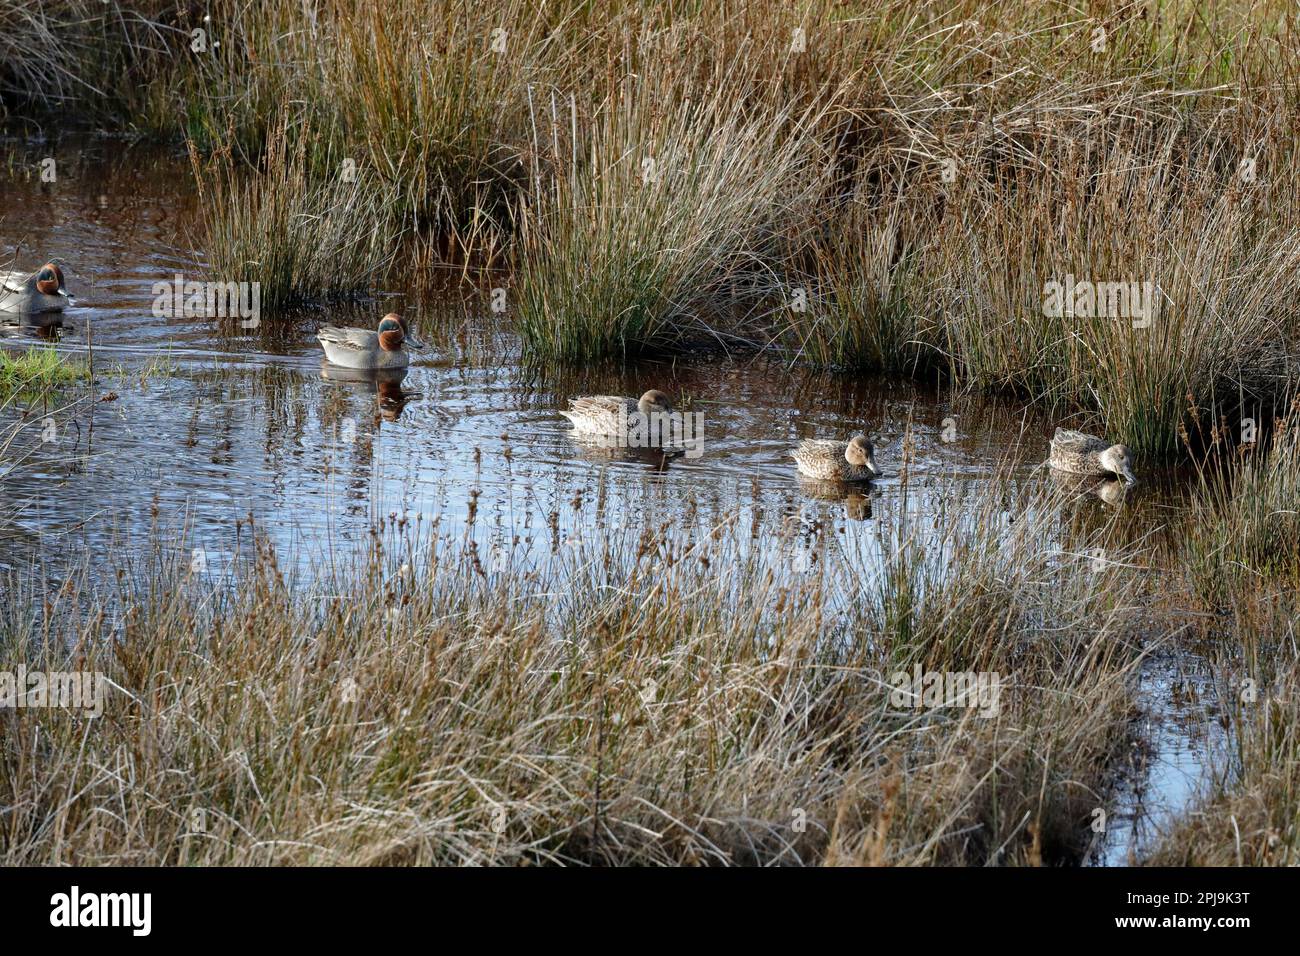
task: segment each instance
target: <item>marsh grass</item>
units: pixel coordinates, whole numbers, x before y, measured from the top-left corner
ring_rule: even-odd
[[[150,102],[157,102],[157,92],[174,77],[172,54],[189,37],[174,26],[177,6],[167,0],[134,0],[129,4],[105,4],[96,0],[3,0],[0,4],[0,118],[34,105],[46,112],[45,118],[57,125],[74,113],[114,124],[132,125],[149,112]]]
[[[1213,417],[1250,400],[1278,401],[1284,393],[1297,336],[1295,303],[1297,243],[1275,217],[1288,207],[1284,188],[1275,201],[1244,195],[1252,187],[1216,170],[1235,167],[1212,150],[1196,157],[1137,165],[1115,138],[1103,137],[1092,161],[1062,152],[1051,176],[1034,174],[1018,185],[1004,212],[977,200],[976,211],[953,221],[945,271],[956,279],[940,309],[953,369],[973,387],[1014,392],[1050,407],[1091,411],[1117,436],[1146,457],[1165,458],[1179,450],[1189,412]],[[1069,276],[1090,281],[1151,282],[1159,306],[1151,316],[1048,316],[1044,309],[1044,282]],[[1170,130],[1144,152],[1175,155],[1177,130]]]
[[[345,128],[361,131],[364,161],[396,195],[400,214],[418,224],[433,226],[464,248],[475,248],[480,240],[508,229],[526,173],[520,153],[525,139],[523,102],[531,64],[545,24],[542,15],[521,2],[496,5],[432,4],[433,26],[424,20],[413,30],[410,11],[401,7],[370,5],[362,16],[339,22],[339,60],[330,81],[342,97],[338,107]]]
[[[261,282],[267,308],[419,283],[413,267],[473,276],[471,262],[509,262],[509,311],[532,358],[569,365],[710,341],[772,348],[820,367],[949,376],[958,388],[1006,394],[1133,446],[1145,466],[1187,451],[1197,423],[1235,420],[1238,409],[1280,410],[1293,394],[1300,346],[1295,14],[1288,2],[1134,5],[1084,12],[1046,4],[880,2],[661,6],[407,0],[209,4],[217,46],[201,58],[188,49],[196,11],[170,3],[0,0],[0,112],[57,129],[73,116],[191,144],[206,230],[199,242],[217,278]],[[1077,863],[1132,730],[1134,669],[1160,628],[1134,609],[1185,582],[1175,569],[1143,589],[1142,560],[1095,528],[1069,527],[1047,491],[1021,495],[1009,470],[996,493],[945,482],[935,497],[904,489],[920,519],[890,525],[874,553],[841,553],[823,536],[795,529],[778,559],[757,557],[736,527],[598,535],[546,557],[486,561],[486,543],[401,524],[376,527],[369,556],[298,580],[264,538],[246,547],[228,581],[188,571],[186,541],[104,559],[126,569],[116,580],[89,568],[57,590],[15,584],[0,595],[0,663],[98,668],[115,682],[109,713],[96,726],[66,711],[1,711],[0,859],[7,863]],[[1300,583],[1294,429],[1279,428],[1270,447],[1203,465],[1186,524],[1187,597],[1211,610],[1235,751],[1155,857],[1176,862],[1295,862],[1296,741],[1293,594]],[[887,676],[913,667],[996,670],[1014,678],[998,718],[890,707]],[[1044,282],[1070,274],[1089,281],[1151,280],[1161,305],[1150,323],[1044,314]],[[39,355],[16,381],[51,390],[60,372]],[[813,574],[791,574],[793,548],[816,549]],[[1237,691],[1247,673],[1269,691],[1249,706]]]
[[[1213,607],[1221,608],[1243,593],[1279,587],[1300,588],[1300,455],[1300,443],[1294,417],[1300,405],[1291,404],[1291,418],[1279,422],[1269,441],[1239,448],[1240,466],[1230,470],[1206,470],[1191,503],[1190,532],[1187,547],[1187,562],[1197,593]]]
[[[535,196],[528,208],[517,273],[518,326],[526,347],[539,359],[567,363],[631,354],[708,334],[707,321],[692,321],[691,313],[708,308],[741,270],[752,269],[765,235],[808,186],[808,145],[801,130],[815,119],[784,112],[750,115],[736,89],[723,85],[693,100],[688,91],[633,75],[612,88],[593,119],[579,119],[574,101],[536,104],[533,128],[549,129],[553,138],[545,148],[565,169],[544,181],[537,170]],[[746,158],[764,156],[762,164]]]
[[[916,375],[941,363],[942,355],[921,310],[924,301],[915,251],[909,248],[899,217],[907,214],[897,206],[881,211],[853,201],[830,229],[830,235],[812,242],[804,254],[810,263],[804,276],[792,279],[777,321],[786,323],[779,336],[789,353],[817,367],[853,371],[873,371]]]
[[[0,401],[6,402],[12,399],[31,400],[45,395],[58,388],[87,380],[89,370],[85,361],[65,358],[52,348],[32,347],[21,353],[16,354],[0,348]]]
[[[705,528],[591,532],[542,553],[504,543],[505,562],[494,560],[486,528],[449,536],[427,518],[377,523],[369,555],[354,563],[315,561],[316,578],[284,566],[265,538],[245,533],[229,579],[195,574],[183,539],[125,556],[114,587],[74,575],[52,603],[7,601],[0,650],[1,665],[101,671],[113,682],[106,711],[88,735],[88,718],[62,709],[6,711],[0,856],[5,862],[228,863],[994,863],[1074,861],[1086,850],[1088,811],[1107,784],[1107,761],[1129,735],[1131,673],[1139,654],[1124,622],[1133,584],[1122,568],[1079,574],[1044,491],[1025,490],[1024,508],[1009,517],[998,497],[954,485],[938,541],[919,527],[900,528],[896,545],[866,540],[864,553],[846,554],[834,535],[810,543],[823,557],[810,572],[791,573],[788,548],[810,544],[797,528],[771,552],[755,552],[741,521]],[[998,670],[1007,681],[995,717],[964,708],[899,709],[889,703],[890,674],[913,660],[932,670]],[[924,580],[925,606],[906,627],[900,623],[901,579]],[[901,565],[874,585],[859,575]]]
[[[1227,748],[1217,756],[1190,805],[1163,837],[1147,861],[1154,866],[1294,866],[1300,859],[1300,829],[1295,808],[1300,804],[1300,673],[1295,652],[1296,622],[1300,617],[1294,584],[1242,589],[1216,632],[1215,668],[1219,678],[1212,693],[1226,731]],[[1287,549],[1292,558],[1296,551],[1293,538]]]
[[[1293,401],[1287,418],[1256,443],[1236,448],[1237,467],[1203,470],[1189,503],[1183,561],[1189,591],[1187,603],[1213,612],[1200,617],[1199,625],[1216,677],[1211,704],[1225,730],[1225,748],[1215,754],[1192,802],[1154,849],[1148,862],[1157,865],[1235,866],[1294,865],[1300,858],[1300,829],[1295,811],[1300,794],[1300,674],[1296,652],[1300,568],[1300,453]]]
[[[392,205],[384,200],[384,188],[365,167],[351,175],[313,176],[310,170],[308,148],[302,134],[291,135],[287,120],[269,146],[258,172],[248,173],[224,152],[205,162],[192,147],[191,153],[204,221],[203,244],[208,272],[223,282],[259,282],[262,307],[272,309],[300,302],[349,297],[369,292],[391,263],[401,236]]]

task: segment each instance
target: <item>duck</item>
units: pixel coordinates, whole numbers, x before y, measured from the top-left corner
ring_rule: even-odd
[[[571,400],[569,409],[559,413],[572,422],[576,435],[622,436],[627,429],[627,417],[639,412],[649,421],[653,413],[666,414],[673,412],[672,404],[667,394],[655,389],[647,390],[637,401],[629,397],[602,395],[577,397]]]
[[[35,272],[30,274],[15,272],[0,273],[0,311],[20,314],[63,311],[69,299],[64,283],[64,278],[61,268],[53,262],[48,262]]]
[[[324,325],[317,334],[328,361],[337,366],[354,369],[385,369],[406,368],[411,358],[403,345],[421,351],[425,346],[411,335],[406,321],[397,313],[389,313],[381,319],[376,330]]]
[[[809,439],[802,441],[798,447],[788,454],[795,459],[798,470],[803,476],[821,481],[864,482],[880,477],[882,473],[875,462],[873,445],[864,435],[858,434],[847,441],[828,439]]]
[[[1109,444],[1102,439],[1077,431],[1058,427],[1050,443],[1050,451],[1047,463],[1051,469],[1076,475],[1099,476],[1113,476],[1124,479],[1128,484],[1137,484],[1137,479],[1132,468],[1132,461],[1129,449],[1124,444]]]

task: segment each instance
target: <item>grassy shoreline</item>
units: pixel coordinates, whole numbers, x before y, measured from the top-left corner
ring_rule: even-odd
[[[296,580],[257,534],[227,582],[194,573],[182,538],[131,559],[134,570],[109,590],[74,577],[45,610],[15,603],[0,629],[0,670],[75,668],[104,673],[112,683],[102,716],[21,707],[1,715],[7,772],[0,780],[0,859],[6,863],[273,864],[289,863],[850,864],[1077,863],[1093,836],[1086,824],[1131,733],[1131,680],[1141,649],[1126,623],[1135,583],[1122,564],[1075,574],[1091,558],[1081,539],[1075,557],[1062,552],[1049,487],[1028,494],[1022,518],[998,521],[1003,494],[953,482],[936,549],[929,528],[902,524],[881,544],[882,572],[872,575],[831,535],[810,545],[823,556],[808,573],[790,575],[789,554],[748,555],[744,524],[692,530],[594,532],[547,552],[490,562],[476,535],[448,537],[427,521],[382,522],[369,556],[311,584]],[[964,706],[900,707],[890,697],[894,672],[999,672],[1007,681],[994,712]]]
[[[53,348],[31,347],[18,355],[0,347],[0,408],[10,400],[44,396],[55,389],[87,380],[90,368],[84,360],[66,360]]]

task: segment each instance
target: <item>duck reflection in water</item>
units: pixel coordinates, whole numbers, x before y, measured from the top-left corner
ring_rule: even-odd
[[[846,519],[854,521],[865,521],[872,518],[871,494],[880,495],[879,491],[869,492],[862,487],[856,487],[840,481],[810,479],[801,477],[799,481],[800,488],[807,496],[823,501],[840,502],[844,505]]]
[[[62,338],[65,328],[62,312],[45,312],[43,313],[17,314],[0,313],[0,335],[23,336],[35,337],[48,342],[57,342]]]
[[[367,385],[376,396],[377,409],[383,420],[392,422],[399,418],[408,400],[418,397],[418,393],[404,390],[401,384],[407,373],[407,367],[377,370],[344,368],[322,361],[321,377],[329,381]]]
[[[583,457],[593,461],[639,463],[657,472],[665,472],[672,461],[685,455],[685,448],[672,446],[668,447],[649,446],[645,447],[630,446],[620,440],[618,436],[585,432],[575,429],[570,431],[569,436]]]
[[[1134,483],[1122,479],[1097,476],[1088,476],[1052,471],[1051,474],[1056,485],[1061,491],[1075,500],[1079,500],[1094,496],[1109,506],[1115,508],[1122,508],[1135,487]]]

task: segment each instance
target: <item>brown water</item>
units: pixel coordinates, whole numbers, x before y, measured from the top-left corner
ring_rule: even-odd
[[[667,521],[711,527],[738,513],[755,550],[776,548],[782,522],[821,520],[861,553],[880,556],[881,529],[904,509],[925,513],[927,482],[989,482],[1010,448],[1022,448],[1027,464],[1012,468],[1009,486],[1045,480],[1031,465],[1042,458],[1054,424],[1009,403],[957,399],[902,383],[811,374],[755,357],[691,356],[615,370],[594,368],[563,378],[540,376],[519,362],[517,343],[476,298],[423,300],[398,294],[345,307],[302,311],[245,331],[232,321],[153,317],[153,283],[181,273],[193,280],[201,263],[190,249],[196,210],[186,159],[179,154],[131,149],[102,139],[53,149],[43,144],[8,143],[8,175],[0,179],[0,268],[32,268],[53,257],[64,263],[75,302],[56,329],[0,325],[0,346],[48,342],[92,359],[99,393],[61,421],[52,442],[22,403],[0,410],[0,437],[17,434],[0,463],[0,493],[22,504],[0,527],[0,572],[44,579],[54,588],[66,562],[147,541],[154,527],[185,525],[210,574],[221,574],[236,551],[238,521],[251,515],[307,573],[350,547],[363,547],[375,518],[396,513],[436,516],[453,532],[474,508],[484,545],[540,551],[591,528],[634,528]],[[1150,666],[1142,677],[1152,726],[1150,757],[1129,783],[1123,809],[1097,852],[1098,862],[1121,862],[1163,814],[1182,806],[1205,764],[1198,730],[1205,716],[1173,702],[1168,669],[1195,670],[1195,661],[1182,658]],[[705,417],[703,457],[665,462],[657,455],[614,454],[577,443],[557,411],[582,392],[637,394],[649,387],[662,388]],[[348,380],[324,368],[314,331],[323,322],[372,327],[378,314],[402,310],[430,346],[398,385]],[[820,496],[798,480],[787,452],[799,438],[845,436],[866,428],[887,476],[861,493]],[[1154,476],[1118,508],[1093,497],[1079,504],[1081,522],[1111,522],[1122,512],[1121,534],[1136,542],[1161,534],[1175,500],[1165,493],[1172,481]],[[25,178],[46,154],[57,157],[58,183]],[[910,494],[904,499],[899,476],[905,436],[910,436]]]

